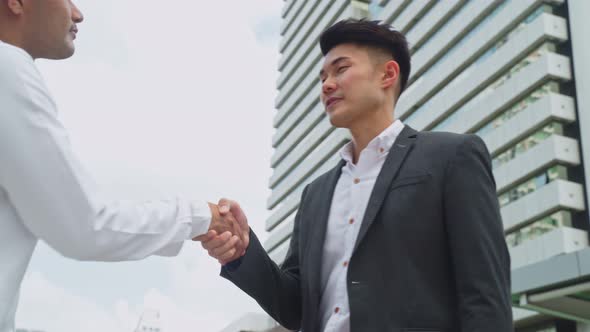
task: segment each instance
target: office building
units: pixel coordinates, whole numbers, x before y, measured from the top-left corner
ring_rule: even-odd
[[[343,0],[324,1],[285,0],[281,33],[278,90],[274,126],[272,166],[274,170],[269,183],[272,193],[267,202],[271,214],[265,225],[270,234],[265,246],[275,262],[282,262],[286,253],[301,193],[307,183],[333,167],[339,159],[338,151],[350,138],[348,132],[330,127],[319,98],[320,86],[318,75],[323,60],[316,40],[322,31],[338,20],[349,17],[367,17],[388,22],[407,36],[412,51],[412,72],[408,87],[395,107],[395,116],[416,129],[478,134],[485,141],[493,159],[493,167],[506,237],[512,260],[512,286],[515,326],[521,332],[590,332],[590,253],[588,232],[590,225],[588,205],[590,170],[590,45],[587,41],[590,31],[586,18],[590,12],[590,2],[585,0],[443,0],[379,0],[370,2]]]

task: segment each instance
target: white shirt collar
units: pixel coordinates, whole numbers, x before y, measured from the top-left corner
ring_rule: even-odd
[[[34,61],[30,54],[23,49],[21,48],[8,43],[6,43],[1,40],[0,41],[0,47],[5,47],[6,49],[13,50],[26,57],[28,59],[26,60]]]
[[[372,140],[369,143],[366,148],[378,153],[383,154],[388,153],[393,144],[403,129],[405,124],[399,119],[395,121],[388,127]],[[353,163],[353,142],[351,141],[342,147],[339,152],[341,157],[345,162],[349,163]]]

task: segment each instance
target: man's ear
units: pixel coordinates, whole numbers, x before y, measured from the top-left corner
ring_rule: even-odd
[[[15,15],[20,15],[22,14],[24,10],[23,1],[21,0],[6,0],[7,2],[7,6],[10,12],[14,14]]]
[[[388,88],[395,85],[396,81],[398,81],[398,80],[400,73],[400,68],[398,63],[394,60],[388,60],[384,65],[384,70],[382,80],[382,87],[384,88]]]

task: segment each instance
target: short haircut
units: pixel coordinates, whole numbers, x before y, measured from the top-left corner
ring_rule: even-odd
[[[319,40],[321,51],[324,56],[332,49],[337,46],[343,44],[353,44],[366,47],[377,50],[392,57],[398,64],[400,68],[400,94],[405,90],[411,69],[410,54],[407,41],[404,35],[400,32],[395,30],[388,24],[382,23],[378,21],[371,21],[363,19],[346,19],[338,22],[325,30],[321,35]]]

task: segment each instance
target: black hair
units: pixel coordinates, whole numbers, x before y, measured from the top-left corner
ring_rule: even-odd
[[[371,21],[363,19],[346,19],[338,22],[325,30],[321,35],[319,40],[321,51],[324,56],[333,48],[341,44],[345,44],[349,43],[376,49],[387,55],[392,57],[398,64],[400,68],[400,94],[405,90],[411,69],[410,54],[407,41],[404,35],[400,32],[395,30],[388,24],[382,23],[378,21]]]

